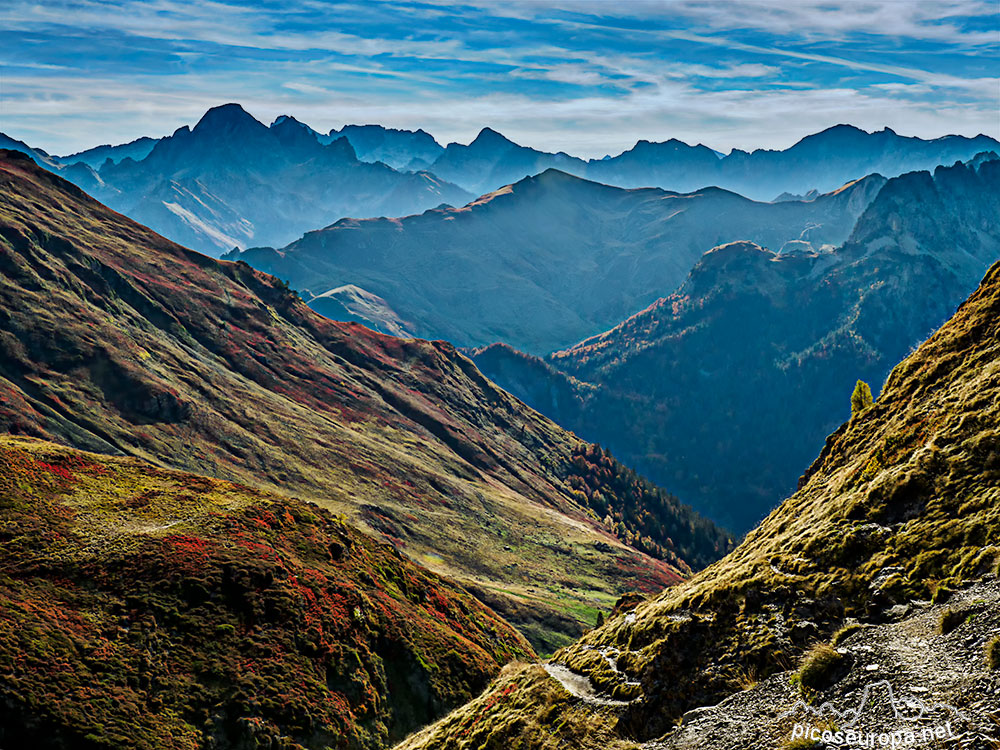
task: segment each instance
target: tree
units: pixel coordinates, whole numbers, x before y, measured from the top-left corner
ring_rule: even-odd
[[[860,414],[873,405],[874,401],[871,390],[868,384],[862,380],[858,380],[851,397],[852,417]]]

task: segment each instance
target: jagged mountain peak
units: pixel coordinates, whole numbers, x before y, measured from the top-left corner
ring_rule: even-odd
[[[315,136],[318,133],[308,125],[289,115],[279,115],[272,123],[268,129],[277,129],[296,128],[304,130]]]
[[[194,134],[217,133],[231,134],[238,130],[266,130],[266,127],[251,115],[238,103],[229,103],[208,109],[192,130]]]
[[[468,146],[489,147],[493,148],[500,147],[507,147],[516,145],[515,143],[497,131],[489,127],[483,127],[473,141]]]

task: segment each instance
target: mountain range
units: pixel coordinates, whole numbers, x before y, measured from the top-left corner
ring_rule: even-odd
[[[360,161],[346,137],[320,139],[314,131],[290,117],[278,118],[269,128],[256,120],[235,103],[210,109],[193,128],[184,127],[159,140],[142,139],[119,147],[102,147],[64,158],[51,157],[4,137],[0,145],[25,151],[40,165],[58,172],[113,208],[175,240],[214,257],[239,245],[289,242],[307,230],[326,225],[345,215],[405,215],[446,203],[463,204],[474,196],[425,172],[399,172],[383,163]]]
[[[829,192],[864,175],[876,172],[889,177],[970,159],[977,153],[1000,148],[1000,142],[983,134],[972,138],[951,135],[929,140],[899,135],[888,128],[872,133],[850,125],[838,125],[805,137],[785,150],[757,149],[749,152],[735,148],[726,155],[700,144],[693,146],[674,138],[659,142],[642,140],[618,155],[585,160],[563,152],[551,153],[518,144],[487,126],[469,144],[451,143],[436,151],[421,131],[405,133],[383,129],[385,140],[407,150],[395,157],[394,167],[411,158],[408,168],[426,168],[437,176],[480,195],[552,168],[597,182],[622,187],[655,187],[678,192],[692,192],[708,186],[720,187],[759,201],[770,201],[785,193],[793,195]],[[362,154],[364,143],[345,128],[342,132]]]
[[[490,127],[483,128],[469,144],[449,143],[444,149],[424,131],[399,131],[373,126],[349,126],[338,132],[351,140],[361,159],[381,159],[398,168],[424,168],[441,178],[480,195],[552,168],[597,182],[622,187],[655,187],[678,192],[692,192],[708,186],[720,187],[759,201],[770,201],[783,194],[800,195],[829,192],[864,175],[876,172],[889,177],[970,159],[977,153],[1000,148],[1000,142],[983,134],[972,138],[951,135],[931,140],[902,136],[887,128],[873,133],[843,123],[807,136],[784,150],[757,149],[749,152],[736,148],[726,155],[700,144],[693,146],[674,138],[663,141],[641,140],[623,153],[598,159],[581,159],[565,152],[551,153],[518,144]]]
[[[429,134],[351,126],[323,135],[287,116],[267,127],[231,104],[167,138],[93,149],[64,160],[3,136],[0,153],[0,746],[48,749],[173,748],[415,750],[682,750],[807,745],[784,740],[786,711],[856,704],[865,680],[915,692],[925,676],[974,727],[963,747],[999,741],[1000,647],[1000,436],[1000,157],[990,150],[952,161],[979,139],[920,141],[835,127],[782,152],[724,155],[674,142],[632,149],[649,170],[698,176],[699,164],[754,161],[759,187],[780,199],[765,204],[715,186],[683,191],[605,185],[546,165],[549,156],[485,130],[471,146],[439,146]],[[220,261],[175,243],[133,219],[143,214],[219,253],[233,237],[293,231],[290,223],[390,199],[419,204],[444,191],[472,195],[420,167],[428,162],[455,176],[537,171],[460,206],[436,205],[396,219],[345,218],[281,247],[238,247]],[[626,183],[631,157],[600,160]],[[903,169],[922,158],[947,161],[924,172]]]
[[[440,208],[400,219],[344,219],[325,229],[311,232],[282,249],[254,248],[225,255],[286,279],[315,309],[335,319],[357,320],[375,329],[394,334],[446,339],[460,346],[481,346],[500,341],[533,354],[547,354],[608,328],[678,286],[705,251],[728,240],[749,239],[778,250],[814,250],[844,242],[859,216],[886,180],[875,174],[810,201],[758,203],[716,187],[685,195],[654,189],[626,190],[595,183],[551,169],[484,196],[462,208]]]
[[[891,367],[946,320],[1000,254],[1000,160],[991,154],[971,162],[897,177],[885,183],[861,215],[846,242],[834,250],[777,253],[750,242],[729,243],[704,254],[678,289],[606,332],[538,361],[500,345],[478,350],[473,358],[485,374],[559,423],[605,445],[711,517],[739,532],[752,528],[792,488],[801,469],[820,448],[824,438],[849,414],[851,390],[859,377],[872,384],[876,394]]]
[[[584,160],[562,152],[550,153],[519,145],[489,127],[468,144],[450,143],[443,148],[427,131],[396,130],[378,125],[351,125],[321,133],[285,114],[266,127],[234,103],[210,109],[192,129],[185,127],[162,139],[143,137],[119,146],[102,145],[60,158],[0,133],[0,147],[20,150],[114,208],[174,240],[214,256],[238,247],[285,244],[308,231],[331,225],[339,219],[416,214],[441,205],[462,206],[474,198],[551,169],[619,187],[655,187],[688,194],[714,185],[760,201],[830,192],[865,175],[878,173],[888,177],[972,158],[976,153],[1000,148],[998,141],[983,135],[973,138],[950,136],[929,140],[900,136],[888,129],[871,133],[843,124],[809,136],[785,150],[732,151],[724,155],[703,145],[691,146],[675,139],[659,142],[641,141],[618,156]]]
[[[356,324],[336,323],[313,312],[285,284],[242,263],[219,262],[172,243],[93,200],[77,188],[13,152],[3,152],[0,167],[0,430],[65,443],[80,449],[131,456],[171,468],[213,476],[313,500],[391,543],[412,559],[454,579],[520,626],[539,650],[548,652],[581,631],[628,589],[658,590],[725,553],[732,538],[670,496],[497,388],[450,344],[384,337]]]
[[[802,706],[855,705],[864,685],[884,681],[888,664],[871,660],[880,645],[872,639],[863,651],[843,647],[844,639],[874,631],[891,640],[880,651],[925,661],[924,671],[900,676],[895,688],[923,698],[906,700],[907,707],[930,702],[924,683],[932,673],[940,689],[932,699],[949,705],[956,732],[953,746],[992,747],[997,743],[996,661],[987,657],[997,630],[976,626],[981,620],[997,624],[996,583],[1000,529],[996,500],[1000,485],[1000,443],[996,428],[1000,415],[1000,267],[998,263],[945,325],[892,370],[877,400],[834,431],[795,492],[727,557],[686,582],[636,606],[624,604],[614,616],[544,664],[510,666],[479,698],[397,746],[399,750],[495,750],[515,746],[543,750],[562,748],[633,750],[659,748],[808,747],[810,742],[791,739],[791,718],[782,725],[779,717]],[[976,179],[955,167],[956,171],[907,178],[898,187],[917,190],[924,200],[948,182]],[[989,598],[964,598],[952,608],[938,607],[933,625],[914,615],[976,583]],[[867,223],[874,233],[860,232],[857,241],[872,240],[882,231]],[[905,238],[894,252],[919,252]],[[879,629],[880,624],[899,622],[898,633]],[[906,202],[901,191],[891,194],[900,207]],[[861,673],[860,682],[844,679],[850,671]],[[968,722],[980,726],[978,732],[963,733]],[[700,722],[708,713],[718,718],[706,726]],[[776,737],[767,733],[772,725],[783,732]],[[819,667],[817,654],[826,654],[825,666]],[[926,664],[930,652],[942,654]]]

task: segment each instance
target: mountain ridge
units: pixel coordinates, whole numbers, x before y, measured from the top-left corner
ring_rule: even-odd
[[[796,476],[848,411],[848,394],[858,377],[878,388],[893,365],[946,319],[1000,253],[996,224],[1000,161],[992,158],[889,179],[862,213],[848,240],[834,251],[775,253],[748,242],[732,243],[703,255],[680,288],[609,330],[547,357],[548,368],[520,363],[501,348],[475,357],[485,373],[561,424],[605,445],[652,477],[669,483],[682,498],[733,529],[748,530],[784,495],[793,490]],[[566,376],[590,385],[584,390],[562,379]],[[550,391],[563,394],[557,404],[549,396]],[[554,377],[552,367],[565,373]]]
[[[714,186],[686,195],[650,188],[628,190],[585,180],[554,168],[488,193],[460,208],[445,207],[404,218],[346,219],[306,235],[282,249],[256,248],[225,254],[227,260],[241,259],[285,279],[311,300],[348,283],[384,300],[396,318],[411,322],[407,335],[447,339],[463,347],[485,346],[499,340],[534,354],[546,354],[608,327],[678,285],[702,253],[718,243],[748,237],[779,248],[790,240],[820,247],[845,240],[857,216],[885,179],[871,174],[839,192],[807,202],[759,203]]]
[[[24,146],[38,163],[67,177],[115,208],[179,241],[216,256],[235,247],[287,244],[303,233],[345,217],[405,216],[445,204],[455,206],[553,167],[590,180],[626,188],[654,187],[687,194],[713,184],[757,200],[827,193],[866,174],[881,173],[888,177],[970,158],[980,151],[1000,148],[1000,143],[987,136],[945,136],[930,140],[900,136],[888,129],[871,133],[844,124],[805,137],[785,150],[733,150],[725,156],[702,145],[690,146],[674,138],[658,142],[643,139],[616,156],[585,160],[560,151],[554,154],[519,145],[487,126],[468,144],[450,143],[444,148],[427,132],[350,124],[323,134],[287,114],[276,118],[269,129],[244,111],[236,102],[210,108],[193,129],[184,125],[166,138],[148,139],[58,157]],[[223,148],[227,142],[212,136],[212,125],[237,125],[244,146],[216,160],[208,142]],[[172,140],[171,159],[147,161],[148,156]],[[340,143],[329,153],[322,149]]]
[[[494,386],[449,344],[385,337],[355,324],[334,323],[311,311],[285,284],[242,263],[219,262],[170,242],[91,199],[82,191],[14,153],[0,157],[0,259],[5,273],[0,288],[0,425],[5,431],[63,441],[82,449],[117,453],[313,500],[399,548],[414,560],[455,579],[514,621],[544,651],[564,643],[629,588],[653,590],[688,575],[681,551],[704,563],[728,549],[731,537],[666,497],[659,530],[625,512],[606,523],[595,512],[583,487],[614,500],[624,467],[580,461],[581,442]],[[623,540],[648,535],[653,528],[655,559]]]

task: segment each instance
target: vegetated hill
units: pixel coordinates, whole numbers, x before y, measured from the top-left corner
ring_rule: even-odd
[[[186,126],[159,140],[139,162],[133,157],[101,162],[95,182],[91,168],[82,163],[58,171],[108,205],[176,241],[216,257],[236,246],[288,243],[308,230],[329,224],[345,216],[405,215],[446,203],[462,205],[474,196],[425,172],[401,173],[384,164],[360,161],[346,138],[322,144],[314,131],[289,117],[278,118],[269,129],[235,103],[210,109],[191,130]],[[86,169],[83,180],[74,170]]]
[[[0,718],[0,745],[11,748],[243,748],[248,747],[381,748],[474,696],[507,661],[532,655],[531,646],[510,626],[459,587],[407,561],[393,549],[358,532],[317,506],[223,481],[161,469],[141,461],[86,453],[42,441],[0,435]]]
[[[581,441],[494,386],[449,344],[384,337],[355,324],[337,324],[315,313],[282,283],[241,263],[222,263],[176,245],[107,208],[15,152],[3,152],[0,163],[0,430],[62,441],[81,449],[127,454],[166,466],[294,493],[345,515],[389,540],[410,557],[456,579],[520,627],[542,651],[565,642],[628,589],[657,590],[726,551],[731,537],[661,493],[656,520],[629,511],[629,499],[650,493],[613,462],[579,463]],[[588,503],[600,496],[616,511],[606,526]],[[659,558],[642,553],[621,540],[637,538]]]
[[[747,242],[727,244],[708,252],[679,289],[611,330],[540,362],[526,364],[501,348],[473,355],[482,372],[526,402],[586,438],[609,446],[620,458],[678,494],[697,509],[739,533],[749,529],[794,488],[795,479],[832,430],[849,414],[849,395],[859,377],[878,389],[893,365],[951,315],[1000,253],[1000,163],[994,155],[963,165],[910,174],[890,180],[859,219],[848,242],[831,252],[774,253]],[[572,378],[552,374],[553,366]]]
[[[811,249],[842,242],[885,180],[876,174],[810,202],[757,203],[714,187],[686,196],[655,189],[624,190],[583,180],[552,169],[477,199],[463,208],[443,208],[400,219],[343,220],[323,230],[312,232],[283,249],[257,248],[225,255],[286,279],[325,315],[345,314],[328,303],[329,292],[349,284],[384,302],[374,314],[367,305],[347,306],[347,315],[388,332],[397,332],[381,321],[406,321],[406,334],[447,340],[462,346],[480,346],[500,341],[534,354],[547,354],[611,326],[679,285],[702,253],[721,242],[749,238],[777,249],[790,242]]]
[[[998,622],[996,579],[1000,545],[1000,266],[994,264],[978,289],[943,327],[893,370],[877,401],[835,431],[792,495],[727,557],[686,582],[629,611],[620,612],[544,665],[511,668],[478,699],[399,746],[440,750],[509,748],[638,748],[694,748],[731,747],[734,735],[749,738],[743,746],[770,747],[763,730],[787,710],[802,710],[801,698],[816,706],[832,698],[839,710],[856,707],[862,693],[856,672],[866,673],[869,684],[886,678],[899,696],[918,695],[903,662],[920,657],[916,636],[929,637],[926,619],[918,616],[872,645],[867,655],[850,647],[821,666],[809,658],[812,674],[799,673],[800,691],[775,690],[758,717],[727,713],[726,705],[684,715],[697,707],[711,706],[772,675],[795,667],[806,650],[827,640],[846,623],[864,626],[904,619],[985,576],[983,599],[961,593],[950,616],[939,611],[941,641],[926,644],[926,656],[949,651],[948,634],[989,609],[990,622]],[[990,747],[997,739],[995,721],[1000,715],[996,692],[982,692],[997,679],[990,676],[985,641],[997,634],[977,627],[961,631],[964,653],[979,650],[977,659],[950,659],[923,667],[933,673],[934,691],[918,694],[926,704],[948,703],[964,713],[980,732],[961,747]],[[684,742],[650,740],[673,730],[680,717]],[[700,724],[706,715],[735,722]],[[891,662],[866,661],[882,651]],[[770,687],[789,686],[787,675]],[[563,685],[585,698],[573,698]]]
[[[551,168],[596,181],[622,187],[658,187],[672,191],[693,192],[712,184],[756,200],[768,201],[784,193],[805,195],[811,191],[828,192],[865,174],[878,173],[890,177],[917,170],[929,170],[939,165],[972,158],[978,152],[1000,148],[1000,142],[983,134],[974,138],[950,135],[930,140],[901,136],[889,129],[870,133],[850,125],[838,125],[808,136],[785,150],[758,149],[750,152],[737,149],[724,156],[703,145],[692,146],[673,138],[660,142],[638,141],[634,147],[616,156],[585,161],[562,153],[547,153],[517,144],[487,127],[468,145],[453,143],[428,168],[436,175],[480,194]]]

